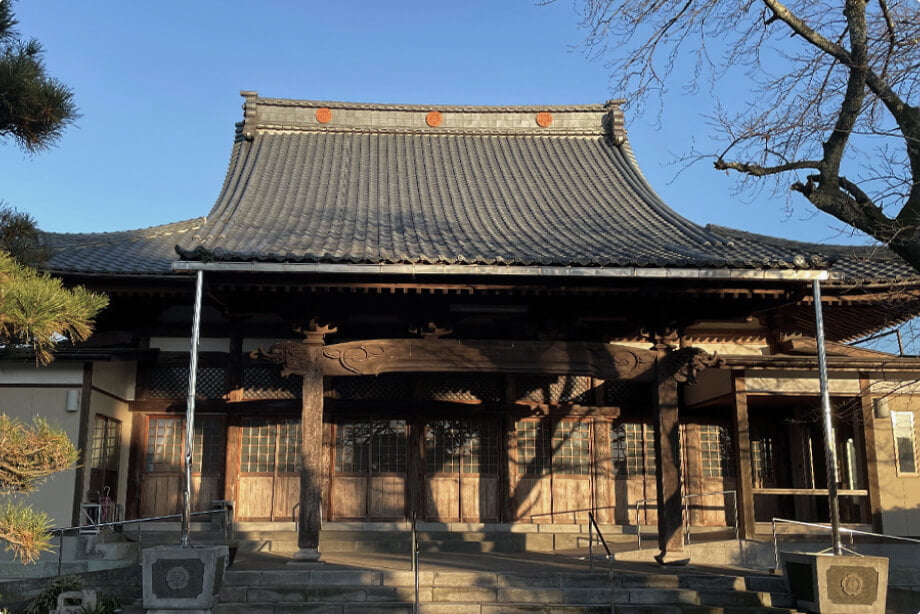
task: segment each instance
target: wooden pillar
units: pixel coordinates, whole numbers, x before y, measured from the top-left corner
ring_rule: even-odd
[[[863,437],[865,452],[866,480],[866,487],[869,491],[868,504],[868,512],[871,522],[873,531],[881,533],[883,529],[881,514],[882,508],[878,453],[878,443],[876,431],[876,413],[873,399],[871,395],[871,381],[868,374],[860,373],[860,395],[862,414]]]
[[[689,562],[682,554],[684,538],[680,475],[679,425],[678,412],[678,382],[673,376],[672,365],[668,365],[669,346],[659,341],[655,347],[658,352],[654,413],[655,449],[658,462],[656,471],[659,554],[654,557],[661,564]]]
[[[323,455],[322,435],[323,399],[323,376],[318,364],[314,363],[314,368],[305,370],[303,374],[301,427],[301,472],[298,523],[298,550],[292,557],[297,561],[318,561],[320,556],[319,549],[319,542],[321,523],[321,514]],[[321,341],[318,348],[321,352]]]
[[[736,447],[735,455],[736,473],[736,488],[739,528],[741,537],[745,539],[752,539],[756,533],[753,490],[754,482],[751,454],[750,431],[748,409],[748,401],[745,389],[744,374],[733,373],[732,377],[734,403],[733,420],[733,437]]]

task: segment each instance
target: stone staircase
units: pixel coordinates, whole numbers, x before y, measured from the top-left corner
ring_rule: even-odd
[[[793,598],[786,593],[782,578],[764,575],[745,576],[695,574],[689,571],[680,574],[615,572],[609,581],[607,573],[567,572],[527,573],[471,571],[421,571],[419,575],[419,614],[492,614],[525,612],[647,614],[742,614],[795,612]],[[302,614],[320,612],[331,614],[386,613],[411,614],[414,609],[414,574],[409,571],[376,571],[325,569],[320,568],[253,571],[227,571],[216,614]]]

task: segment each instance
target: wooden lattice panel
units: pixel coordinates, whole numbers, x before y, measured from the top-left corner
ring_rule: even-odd
[[[582,376],[521,376],[516,379],[517,400],[538,403],[567,403],[594,404],[591,377]]]
[[[421,375],[417,381],[417,393],[421,399],[454,402],[500,402],[502,397],[503,377],[497,374],[455,373],[437,373]]]
[[[281,376],[280,368],[276,366],[260,366],[252,365],[243,369],[243,397],[251,399],[291,399],[300,398],[302,394],[302,377],[297,375]]]
[[[646,406],[651,407],[652,392],[649,384],[627,380],[609,380],[604,383],[604,404],[614,406]]]
[[[341,399],[352,400],[370,400],[407,399],[411,397],[411,381],[408,376],[401,374],[384,374],[386,375],[374,376],[337,377],[332,378],[332,388],[336,396]]]
[[[155,398],[181,398],[187,396],[189,381],[189,367],[178,366],[176,367],[156,367],[151,370],[147,396]],[[220,398],[225,392],[225,373],[222,367],[200,367],[197,372],[196,389],[196,396],[204,398]]]

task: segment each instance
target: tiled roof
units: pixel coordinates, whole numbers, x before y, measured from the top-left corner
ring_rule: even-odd
[[[45,239],[55,252],[47,267],[55,271],[94,274],[165,274],[175,260],[331,263],[504,264],[575,267],[632,266],[636,267],[785,269],[830,267],[846,281],[915,279],[912,269],[885,249],[838,247],[789,241],[713,226],[702,227],[680,216],[662,202],[643,177],[627,141],[618,103],[561,107],[486,107],[383,105],[267,99],[245,91],[246,104],[222,190],[208,217],[135,231],[83,235],[47,234]]]
[[[829,262],[834,281],[845,283],[862,283],[876,281],[892,282],[903,281],[917,282],[918,273],[899,256],[883,245],[856,246],[852,245],[834,245],[800,242],[713,225],[707,225],[708,229],[735,242],[753,242],[779,250],[788,250],[818,255]]]
[[[751,241],[733,242],[680,216],[661,201],[640,173],[625,138],[618,104],[565,107],[432,107],[356,104],[264,99],[249,93],[224,187],[205,224],[178,242],[183,260],[363,263],[482,264],[589,266],[794,268],[794,250],[773,248]]]
[[[65,233],[41,233],[42,244],[52,252],[44,268],[51,271],[83,274],[156,275],[171,273],[171,263],[178,259],[175,247],[182,235],[198,228],[205,222],[203,217],[154,227],[120,232],[75,234]]]

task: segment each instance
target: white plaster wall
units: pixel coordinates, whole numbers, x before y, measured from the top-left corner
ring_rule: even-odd
[[[78,442],[79,412],[67,412],[65,408],[67,388],[16,387],[0,386],[0,412],[17,418],[25,422],[30,422],[34,416],[40,415],[46,418],[51,424],[64,430],[74,443]],[[75,484],[76,469],[59,473],[53,476],[35,492],[22,498],[36,509],[48,513],[54,526],[70,526]],[[79,389],[79,385],[75,385],[72,389]],[[50,368],[47,373],[55,373]],[[59,376],[62,370],[56,370]],[[82,366],[80,370],[82,380]]]
[[[72,385],[78,388],[82,386],[83,378],[83,365],[71,363],[56,363],[43,367],[37,367],[27,364],[20,364],[12,365],[7,363],[0,366],[0,386],[7,384],[24,385],[22,384],[51,385],[59,384]]]
[[[685,388],[685,400],[689,406],[711,399],[720,397],[731,394],[732,390],[731,371],[722,369],[705,369],[699,374],[697,383],[689,385]]]
[[[896,466],[892,421],[890,416],[876,417],[873,411],[868,418],[872,421],[877,461],[874,469],[878,483],[882,526],[882,533],[904,536],[913,536],[920,535],[920,473],[909,474],[899,473]],[[920,462],[920,396],[903,394],[888,396],[887,401],[888,411],[909,411],[913,413],[915,430],[914,434],[915,450]]]
[[[745,388],[748,393],[820,394],[820,385],[817,371],[812,372],[796,371],[772,371],[746,370],[745,375]],[[829,387],[831,394],[856,395],[860,393],[858,374],[838,374],[830,373],[829,378]]]
[[[93,365],[93,386],[121,399],[130,401],[135,399],[135,391],[137,366],[135,362],[98,362]]]
[[[713,343],[705,343],[691,342],[692,347],[700,348],[711,354],[728,355],[751,355],[762,356],[766,354],[767,346],[762,342],[740,343],[733,342]]]

